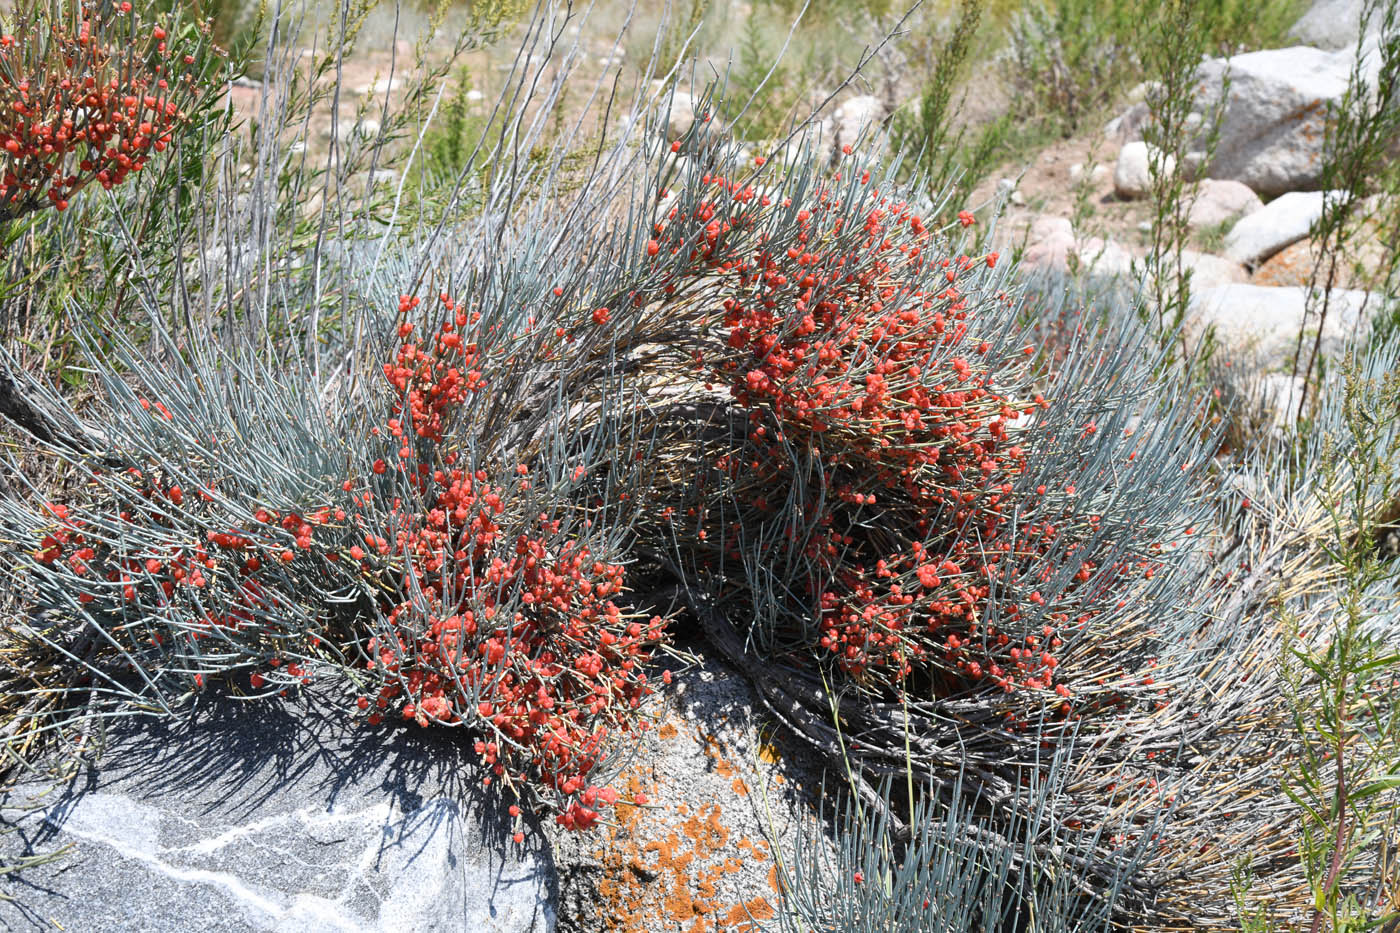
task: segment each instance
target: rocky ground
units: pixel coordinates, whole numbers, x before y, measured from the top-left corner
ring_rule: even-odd
[[[1199,176],[1187,218],[1193,242],[1182,258],[1191,271],[1192,302],[1184,325],[1189,342],[1196,342],[1210,326],[1231,363],[1229,377],[1273,418],[1283,418],[1299,386],[1290,369],[1319,245],[1309,235],[1330,193],[1319,190],[1329,112],[1341,102],[1357,57],[1358,30],[1340,24],[1359,21],[1360,5],[1349,0],[1322,0],[1292,30],[1298,46],[1246,53],[1204,63],[1198,73],[1197,110],[1208,113],[1217,105],[1222,75],[1231,76],[1214,158]],[[1139,285],[1153,219],[1148,145],[1143,138],[1148,112],[1145,85],[1130,93],[1131,106],[1098,132],[1051,145],[1027,165],[1012,165],[973,192],[973,204],[1001,199],[1008,206],[999,223],[1007,249],[1021,249],[1024,271],[1062,270],[1073,264],[1104,277],[1118,277],[1131,287]],[[1368,218],[1352,228],[1349,260],[1338,269],[1333,306],[1322,335],[1324,352],[1335,352],[1366,329],[1382,303],[1369,276],[1389,234]],[[1364,37],[1361,73],[1374,85],[1377,62],[1374,31]]]
[[[344,693],[325,683],[284,704],[248,703],[217,696],[202,699],[178,722],[149,719],[121,723],[94,761],[26,774],[0,794],[0,884],[0,926],[11,930],[412,931],[691,933],[752,930],[775,914],[781,867],[799,822],[820,819],[821,769],[769,723],[749,684],[721,663],[706,662],[676,672],[671,689],[654,706],[655,726],[626,765],[622,784],[649,797],[646,807],[618,806],[617,821],[595,833],[576,834],[530,822],[524,845],[515,845],[503,803],[481,787],[482,770],[458,734],[407,727],[371,729],[338,713]]]

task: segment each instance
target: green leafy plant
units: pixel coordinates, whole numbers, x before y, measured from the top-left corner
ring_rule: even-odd
[[[1151,241],[1143,265],[1150,292],[1146,305],[1162,342],[1183,340],[1179,333],[1190,303],[1191,269],[1185,265],[1185,252],[1189,239],[1188,214],[1199,187],[1192,181],[1210,162],[1218,139],[1223,103],[1203,115],[1195,96],[1196,71],[1209,39],[1203,21],[1207,4],[1189,0],[1167,0],[1160,5],[1157,18],[1145,27],[1145,64],[1156,79],[1147,97],[1149,117],[1144,136],[1147,145],[1152,207]],[[1220,94],[1221,102],[1228,96],[1228,75]]]
[[[1396,817],[1400,793],[1400,707],[1395,690],[1400,671],[1395,608],[1397,565],[1381,546],[1381,536],[1400,496],[1400,481],[1393,466],[1400,447],[1400,383],[1391,367],[1398,347],[1392,340],[1346,362],[1328,390],[1335,390],[1310,428],[1311,438],[1301,456],[1318,471],[1303,482],[1304,495],[1311,495],[1318,546],[1327,559],[1323,580],[1311,599],[1283,601],[1279,610],[1287,623],[1289,642],[1282,659],[1297,750],[1283,770],[1284,786],[1298,810],[1297,863],[1306,882],[1310,903],[1300,928],[1311,930],[1373,930],[1400,915],[1387,863],[1400,825]],[[1253,897],[1246,875],[1237,890],[1247,930],[1279,929],[1268,901]]]
[[[1017,113],[1023,117],[1039,117],[1048,120],[1056,131],[1068,135],[1078,129],[1084,119],[1109,103],[1117,89],[1130,85],[1138,67],[1133,55],[1132,36],[1145,11],[1139,5],[1116,0],[1068,0],[1050,6],[1030,3],[1012,23],[1008,42],[1013,56],[1008,61],[1007,75],[1016,91]]]

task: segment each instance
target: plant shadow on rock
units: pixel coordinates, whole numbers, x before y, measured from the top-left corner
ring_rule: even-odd
[[[0,861],[21,867],[3,875],[9,902],[0,905],[4,923],[47,926],[46,915],[106,920],[99,903],[112,879],[155,876],[131,895],[146,924],[159,924],[166,909],[187,917],[193,895],[209,902],[216,929],[257,929],[299,919],[325,923],[361,920],[374,925],[407,915],[431,927],[498,920],[515,924],[497,929],[551,929],[557,892],[553,857],[528,816],[526,846],[512,844],[512,821],[481,785],[481,767],[460,735],[450,731],[364,727],[335,712],[328,689],[317,684],[288,702],[252,703],[218,692],[200,696],[179,722],[146,717],[117,721],[108,729],[104,751],[58,779],[40,772],[20,779],[0,795]],[[78,870],[94,851],[100,851],[107,883]],[[201,891],[161,891],[167,876]],[[446,907],[425,895],[438,882]],[[77,844],[45,858],[72,840]],[[72,896],[80,882],[85,896]]]

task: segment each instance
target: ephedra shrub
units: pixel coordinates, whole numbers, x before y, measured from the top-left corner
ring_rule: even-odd
[[[976,800],[978,839],[1003,846],[1018,878],[996,912],[1024,920],[1061,898],[1062,915],[1105,923],[1151,896],[1140,870],[1169,794],[1130,749],[1174,731],[1181,716],[1156,665],[1201,622],[1184,587],[1203,517],[1201,478],[1212,445],[1201,434],[1201,405],[1154,374],[1158,354],[1124,302],[1106,324],[1074,316],[1062,345],[1047,345],[1022,324],[1023,298],[998,257],[925,222],[926,211],[852,152],[831,177],[812,170],[794,150],[750,166],[699,167],[653,230],[647,253],[689,264],[666,289],[690,275],[702,280],[695,321],[665,384],[673,419],[660,421],[658,450],[667,463],[642,535],[669,566],[706,633],[752,676],[769,707],[827,757],[878,819],[881,853],[903,851],[932,812],[960,813]],[[852,903],[849,877],[841,888],[811,892],[810,904]],[[1073,885],[1039,893],[1037,878],[1077,879]],[[845,929],[805,913],[796,925]],[[903,921],[918,930],[933,914],[914,914]],[[948,801],[956,777],[967,795]]]
[[[204,689],[211,678],[235,673],[253,696],[270,696],[304,684],[331,659],[365,685],[355,703],[373,725],[384,718],[473,727],[489,776],[558,796],[565,826],[586,829],[617,795],[589,780],[618,735],[638,728],[637,707],[650,690],[645,662],[661,634],[661,620],[618,605],[624,589],[617,542],[578,525],[569,506],[571,490],[584,488],[584,467],[523,444],[513,464],[455,439],[484,440],[478,394],[508,385],[486,362],[492,355],[526,351],[522,336],[495,341],[475,328],[481,319],[444,295],[413,325],[417,299],[400,300],[399,346],[373,393],[382,417],[335,405],[329,414],[305,403],[304,380],[275,377],[248,359],[201,358],[155,372],[127,347],[107,363],[141,374],[139,392],[108,368],[104,388],[113,428],[101,455],[60,449],[88,481],[81,501],[29,509],[7,501],[5,524],[21,533],[24,594],[45,613],[20,626],[20,637],[58,648],[78,663],[69,682],[26,693],[59,729],[89,701],[64,692],[80,684],[101,698],[169,707],[182,692]]]
[[[821,179],[794,172],[776,192],[760,195],[753,185],[705,176],[707,195],[689,217],[674,208],[647,248],[695,254],[708,270],[707,293],[716,309],[691,352],[692,379],[728,390],[728,412],[743,428],[708,443],[692,437],[702,474],[661,517],[689,556],[691,575],[724,581],[714,596],[761,650],[775,656],[805,655],[874,690],[891,689],[916,672],[945,695],[975,684],[1069,699],[1056,673],[1065,640],[1130,614],[1124,594],[1155,574],[1165,546],[1191,524],[1190,472],[1204,455],[1189,449],[1167,469],[1161,445],[1182,442],[1190,413],[1141,422],[1120,393],[1144,379],[1131,365],[1091,391],[1079,381],[1103,375],[1107,362],[1129,362],[1121,346],[1081,353],[1052,372],[1017,323],[1020,304],[995,254],[961,255],[943,232],[928,229],[915,209],[848,157],[845,178]],[[1140,488],[1107,472],[1119,458],[1122,476],[1153,474]],[[1059,389],[1054,404],[1040,389]]]
[[[49,207],[65,211],[71,199],[90,184],[109,189],[124,182],[170,145],[202,87],[198,81],[202,39],[196,28],[192,37],[178,20],[152,20],[126,0],[79,4],[56,0],[21,0],[0,24],[0,196],[0,222]]]

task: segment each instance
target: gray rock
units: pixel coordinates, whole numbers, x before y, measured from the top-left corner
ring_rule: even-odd
[[[1191,205],[1188,216],[1188,225],[1193,228],[1214,227],[1232,220],[1252,214],[1264,206],[1262,201],[1252,189],[1240,182],[1220,179],[1204,179],[1200,184],[1195,201]]]
[[[621,782],[650,796],[647,808],[621,806],[602,839],[550,828],[560,883],[560,933],[592,933],[605,929],[645,930],[649,933],[682,933],[696,929],[730,931],[747,929],[747,919],[768,920],[779,905],[774,869],[777,858],[794,859],[798,826],[817,827],[822,764],[774,722],[746,679],[721,662],[709,658],[696,667],[676,674],[657,712],[658,718]],[[828,793],[843,784],[841,775],[830,774],[825,785]],[[828,824],[819,824],[822,844],[832,844]]]
[[[1308,236],[1312,226],[1323,213],[1325,192],[1291,192],[1277,198],[1235,224],[1225,237],[1225,256],[1239,263],[1253,265],[1265,260],[1289,245]]]
[[[1193,151],[1202,149],[1207,127],[1204,115],[1220,114],[1220,132],[1213,158],[1206,171],[1210,178],[1238,180],[1266,198],[1289,191],[1314,189],[1319,185],[1324,141],[1331,118],[1346,90],[1356,59],[1356,47],[1348,46],[1333,52],[1302,46],[1260,51],[1204,61],[1197,72],[1194,111],[1188,118],[1201,132],[1192,143]],[[1139,100],[1104,127],[1107,136],[1126,141],[1143,140],[1151,120],[1148,102]],[[1369,89],[1374,89],[1380,61],[1374,37],[1363,50],[1361,77]],[[1221,91],[1228,74],[1229,94],[1221,107]]]
[[[1144,129],[1150,118],[1150,109],[1145,101],[1138,101],[1118,116],[1109,121],[1104,128],[1105,136],[1111,139],[1115,138],[1124,141],[1140,140]]]
[[[687,92],[676,90],[670,100],[667,115],[668,128],[667,132],[668,138],[675,139],[685,135],[694,126],[697,116],[695,109],[696,101],[693,95]]]
[[[120,723],[102,756],[65,781],[28,776],[0,796],[0,864],[69,847],[54,860],[0,875],[0,927],[13,930],[391,931],[470,930],[474,933],[548,933],[554,929],[552,860],[537,827],[530,826],[524,846],[515,847],[502,803],[481,793],[481,772],[460,732],[391,728],[370,729],[328,712],[332,700],[318,691],[285,703],[242,703],[226,698],[202,698],[186,722]]]
[[[1224,285],[1247,282],[1248,278],[1246,271],[1239,264],[1220,257],[1191,250],[1183,250],[1181,254],[1183,268],[1191,271],[1190,286],[1193,294],[1202,290],[1215,288]],[[1141,277],[1145,287],[1150,287],[1155,279],[1154,270],[1144,264]],[[1175,270],[1169,259],[1165,274],[1169,282],[1174,282]]]
[[[1290,368],[1298,336],[1305,321],[1307,289],[1300,286],[1272,287],[1243,284],[1229,284],[1193,293],[1184,324],[1188,342],[1198,342],[1211,327],[1225,358],[1231,361],[1235,377],[1242,380],[1266,373],[1286,372]],[[1320,348],[1323,355],[1334,356],[1344,350],[1349,340],[1368,331],[1370,317],[1381,309],[1383,302],[1379,297],[1360,290],[1332,290]],[[1310,329],[1318,326],[1315,317],[1307,322]]]
[[[1204,62],[1198,73],[1197,109],[1203,113],[1215,112],[1227,74],[1230,85],[1221,118],[1219,139],[1208,172],[1211,178],[1239,180],[1265,197],[1295,191],[1316,189],[1320,179],[1324,142],[1332,114],[1345,94],[1355,58],[1354,51],[1328,52],[1301,46],[1283,49],[1258,51]],[[1364,78],[1374,84],[1378,56],[1368,55]]]
[[[1364,0],[1315,0],[1312,6],[1289,30],[1289,35],[1302,44],[1328,50],[1341,50],[1355,47],[1363,32],[1369,34],[1379,29],[1381,10],[1374,10],[1363,28],[1362,19]]]

